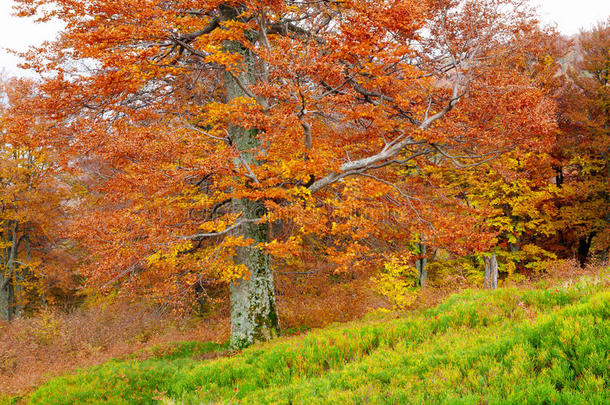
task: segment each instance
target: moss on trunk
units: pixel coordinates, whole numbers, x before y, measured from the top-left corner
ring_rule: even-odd
[[[237,280],[231,285],[231,346],[235,348],[243,348],[255,342],[269,340],[279,334],[279,322],[277,314],[273,275],[270,265],[270,259],[267,253],[256,247],[257,244],[269,241],[269,224],[249,223],[240,227],[236,233],[254,241],[251,246],[238,248],[234,259],[236,264],[246,265],[249,274],[245,277]],[[237,42],[227,42],[224,48],[234,53],[240,53],[244,59],[243,71],[236,80],[231,74],[225,74],[225,83],[227,102],[237,97],[247,96],[242,87],[254,84],[256,75],[253,57],[247,48]],[[241,161],[235,165],[246,164],[253,166],[257,164],[254,151],[259,145],[256,130],[241,128],[238,124],[229,127],[229,133],[234,144],[241,152]],[[265,207],[263,202],[244,199],[237,199],[232,202],[233,211],[240,213],[242,219],[259,219],[265,215]],[[224,19],[235,19],[239,12],[235,8],[221,7]]]

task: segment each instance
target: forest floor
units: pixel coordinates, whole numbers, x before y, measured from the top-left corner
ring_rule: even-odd
[[[550,286],[542,281],[537,288],[506,287],[493,291],[471,289],[452,295],[434,307],[415,310],[401,316],[382,310],[375,311],[362,320],[334,325],[297,336],[285,337],[235,353],[229,352],[224,344],[194,342],[168,343],[149,348],[143,353],[125,357],[50,380],[25,396],[0,398],[0,403],[65,404],[98,403],[129,404],[163,403],[168,404],[280,404],[341,403],[350,404],[459,403],[463,404],[526,403],[610,404],[610,274],[606,268],[595,275],[566,281]]]

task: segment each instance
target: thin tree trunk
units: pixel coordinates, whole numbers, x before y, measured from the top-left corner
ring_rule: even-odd
[[[498,271],[497,260],[494,252],[491,257],[484,257],[485,270],[484,287],[488,289],[497,289],[498,281]]]
[[[562,166],[555,166],[554,169],[556,173],[555,179],[557,187],[560,188],[562,188],[564,181],[563,169]]]
[[[8,271],[8,259],[10,255],[10,248],[7,244],[10,233],[10,226],[8,225],[2,229],[2,241],[6,247],[2,248],[2,259],[0,271],[0,320],[9,320],[9,285],[11,282],[11,276]]]
[[[10,311],[10,305],[9,292],[11,289],[11,279],[4,274],[7,269],[1,269],[4,270],[0,274],[0,320],[9,320]]]
[[[594,232],[587,235],[583,236],[579,238],[578,251],[577,256],[578,254],[579,265],[580,263],[581,268],[584,268],[586,264],[590,249],[595,234]]]
[[[6,231],[6,240],[12,244],[6,248],[4,253],[3,274],[0,278],[0,319],[4,319],[10,321],[15,317],[16,304],[15,297],[15,281],[16,277],[15,264],[18,246],[19,242],[18,237],[18,221],[10,221]]]
[[[419,284],[422,289],[426,287],[428,279],[428,274],[426,266],[427,265],[426,250],[426,245],[420,242],[419,247],[421,257],[416,261],[416,268],[418,272],[418,278]]]
[[[16,272],[15,277],[16,281],[15,290],[16,301],[15,312],[15,317],[23,317],[25,313],[26,299],[26,292],[24,288],[24,283],[30,275],[30,267],[20,267],[19,271]],[[31,249],[29,233],[26,231],[22,238],[25,245],[24,249],[25,249],[26,258],[26,263],[29,263],[31,259]]]
[[[247,223],[235,232],[253,241],[253,245],[238,248],[234,259],[236,264],[243,264],[248,268],[248,274],[232,283],[231,288],[231,347],[241,348],[256,342],[268,340],[279,334],[279,322],[276,305],[273,275],[270,265],[270,259],[267,253],[256,247],[257,244],[269,241],[269,228],[268,224]],[[231,52],[240,53],[244,58],[245,71],[236,79],[228,73],[225,74],[225,82],[227,102],[235,98],[248,96],[244,88],[255,83],[255,66],[252,54],[238,42],[229,42],[224,45]],[[250,151],[258,146],[256,131],[244,129],[237,126],[230,126],[229,133],[234,144],[242,153],[239,165],[257,165],[256,159]],[[262,218],[265,214],[264,203],[245,199],[233,200],[232,209],[241,214],[241,219],[249,220]],[[235,19],[239,12],[237,8],[220,7],[224,20]]]

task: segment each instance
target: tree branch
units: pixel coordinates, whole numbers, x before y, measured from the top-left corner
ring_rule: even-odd
[[[182,237],[182,239],[191,240],[197,240],[205,238],[221,236],[226,234],[236,229],[245,224],[252,223],[256,223],[260,221],[260,219],[244,219],[229,227],[222,231],[218,232],[207,233],[203,233],[187,236]]]

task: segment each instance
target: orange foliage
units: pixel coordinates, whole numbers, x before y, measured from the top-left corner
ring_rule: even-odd
[[[50,289],[60,290],[74,286],[71,270],[75,264],[68,254],[68,249],[61,249],[62,201],[68,194],[68,187],[62,182],[56,150],[41,143],[40,138],[50,125],[50,121],[34,117],[31,113],[32,104],[38,95],[36,85],[32,81],[12,79],[1,82],[0,95],[4,102],[0,110],[0,319],[10,319],[36,305],[41,296],[47,295],[47,303],[53,297],[48,293]]]
[[[62,19],[68,28],[57,41],[27,54],[29,66],[45,74],[39,113],[56,122],[45,134],[45,142],[63,150],[71,171],[79,170],[78,198],[72,206],[73,235],[90,254],[83,270],[89,284],[104,291],[120,285],[127,294],[141,294],[162,302],[181,303],[192,298],[196,285],[230,282],[249,275],[247,267],[233,263],[236,249],[253,243],[237,231],[248,220],[230,208],[237,199],[264,202],[266,211],[257,221],[272,225],[271,239],[259,245],[274,256],[277,270],[296,266],[307,272],[314,259],[329,262],[339,271],[379,269],[390,253],[425,235],[460,252],[480,251],[490,244],[490,235],[477,228],[464,201],[413,173],[425,173],[431,168],[475,165],[516,147],[539,148],[547,146],[554,128],[553,103],[521,67],[535,44],[523,38],[544,38],[530,9],[515,0],[439,1],[381,1],[305,2],[252,0],[239,3],[220,1],[124,1],[20,0],[22,14]],[[235,125],[249,133],[250,141],[230,137]],[[236,82],[245,96],[228,97],[230,83]],[[252,83],[239,82],[251,73]]]
[[[561,227],[558,242],[564,252],[576,255],[583,266],[587,260],[591,251],[602,253],[606,258],[610,247],[610,203],[608,197],[610,193],[610,185],[608,181],[610,166],[608,151],[610,147],[610,89],[608,85],[610,78],[610,17],[589,30],[581,32],[563,62],[565,74],[561,76],[561,82],[556,95],[560,109],[560,132],[557,138],[553,155],[556,159],[555,167],[557,183],[561,190],[558,201],[560,211],[559,220]]]

